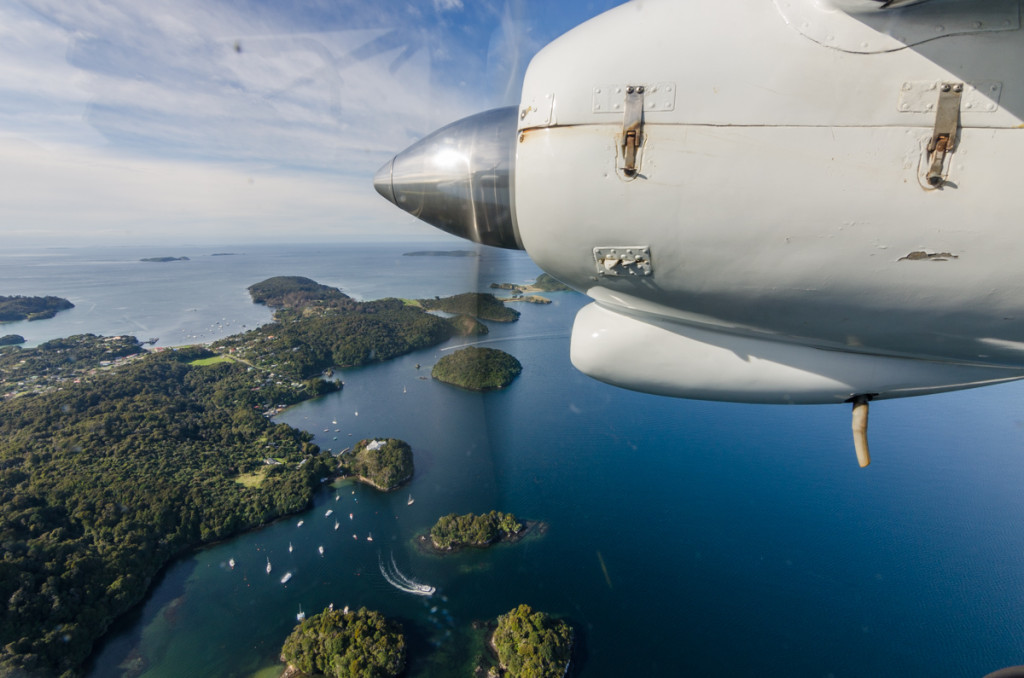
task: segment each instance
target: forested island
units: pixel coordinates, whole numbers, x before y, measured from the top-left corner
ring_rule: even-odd
[[[516,358],[500,350],[482,347],[468,347],[454,352],[439,359],[432,369],[431,376],[440,381],[470,390],[479,391],[500,389],[509,385],[522,371],[522,365]]]
[[[444,298],[422,299],[416,300],[424,309],[435,310],[456,314],[464,314],[484,320],[496,322],[515,322],[520,316],[520,312],[509,308],[491,294],[483,293],[464,293]]]
[[[441,551],[451,551],[464,546],[486,547],[501,541],[510,540],[522,534],[526,528],[513,514],[493,510],[488,513],[478,515],[473,513],[459,515],[452,513],[441,517],[430,530],[429,535],[430,542],[434,549]]]
[[[11,346],[20,344],[25,343],[25,339],[23,336],[16,334],[7,334],[9,335],[0,336],[0,346]]]
[[[167,256],[162,256],[160,257],[155,257],[143,258],[139,260],[142,262],[149,262],[162,263],[178,261],[188,261],[191,259],[186,256],[177,257]]]
[[[339,471],[346,475],[354,475],[361,481],[383,491],[392,491],[413,477],[414,469],[412,451],[407,442],[398,439],[386,438],[359,441],[350,452],[339,457]]]
[[[524,604],[497,618],[496,626],[488,643],[497,656],[498,666],[492,667],[483,674],[490,678],[562,678],[567,674],[572,655],[574,635],[572,626],[565,621],[556,619],[546,613],[534,610],[529,606]]]
[[[52,318],[60,311],[74,308],[74,304],[66,299],[54,296],[37,297],[23,296],[17,295],[15,296],[0,296],[0,323],[27,320],[36,320]]]
[[[385,618],[381,613],[361,608],[353,612],[347,609],[341,610],[328,609],[301,622],[285,640],[280,658],[290,666],[285,675],[314,676],[320,675],[353,678],[391,678],[402,673],[406,662],[406,641],[400,624]]]

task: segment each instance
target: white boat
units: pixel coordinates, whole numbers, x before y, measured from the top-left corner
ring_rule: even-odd
[[[340,500],[340,495],[338,495],[336,494],[335,500],[338,501]]]
[[[290,553],[293,551],[293,546],[291,542],[290,541],[288,549]]]
[[[297,527],[301,527],[304,523],[304,520],[299,520],[297,524]]]
[[[266,570],[267,574],[270,574],[272,567],[268,557],[267,561]]]
[[[367,539],[367,541],[373,541],[372,534],[373,533],[369,533]]]
[[[305,614],[302,610],[300,604],[300,610],[297,614],[296,617],[297,621],[303,621],[305,618]]]
[[[334,524],[334,529],[338,531],[340,523],[336,520]]]
[[[325,513],[325,517],[330,517],[328,516],[332,515],[333,511],[332,509],[328,509]]]
[[[336,419],[334,421],[333,419],[331,423],[334,425],[338,425],[336,424],[338,423]]]
[[[284,576],[281,578],[280,582],[283,584],[287,583],[292,577],[292,573],[290,572],[286,572]]]
[[[410,493],[407,501],[407,505],[412,505],[414,502],[414,500]]]
[[[318,551],[321,556],[324,554],[324,548],[321,544],[319,547],[318,545]]]
[[[358,536],[355,534],[353,534],[353,539],[358,540]]]

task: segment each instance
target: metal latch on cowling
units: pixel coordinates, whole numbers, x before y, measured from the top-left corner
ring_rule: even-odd
[[[947,155],[952,153],[956,144],[956,139],[959,123],[960,107],[963,90],[963,83],[943,83],[939,88],[939,94],[935,124],[932,137],[927,147],[930,161],[929,167],[926,177],[928,184],[933,187],[939,187],[944,181],[944,164]]]
[[[624,162],[623,171],[627,177],[634,177],[637,173],[637,157],[638,151],[643,141],[644,86],[627,86],[624,109],[622,147]]]

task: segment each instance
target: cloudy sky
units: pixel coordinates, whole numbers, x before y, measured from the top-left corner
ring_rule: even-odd
[[[178,0],[169,3],[129,0],[17,0],[0,4],[0,240],[15,244],[168,243],[227,243],[243,241],[334,241],[341,237],[430,237],[433,233],[380,198],[370,185],[374,171],[397,151],[445,123],[487,108],[517,103],[522,74],[531,56],[551,39],[622,0],[382,0],[373,4],[355,0]]]

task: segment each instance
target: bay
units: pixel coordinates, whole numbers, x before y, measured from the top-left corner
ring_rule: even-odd
[[[466,676],[475,651],[471,621],[492,618],[523,602],[573,621],[581,640],[574,671],[579,676],[664,675],[731,676],[983,675],[1003,666],[1024,663],[1024,499],[1024,423],[1021,384],[875,404],[871,412],[872,467],[857,470],[850,438],[848,408],[735,405],[666,399],[614,389],[578,374],[568,361],[568,330],[585,297],[558,292],[550,306],[519,305],[520,322],[492,327],[485,341],[520,358],[524,374],[505,392],[466,393],[425,378],[432,363],[462,340],[374,366],[341,372],[345,390],[290,409],[277,419],[313,432],[319,445],[336,451],[364,437],[400,437],[414,448],[416,474],[410,485],[391,495],[344,483],[319,493],[311,510],[183,558],[169,567],[145,603],[111,633],[93,659],[89,676],[248,676],[275,669],[277,654],[300,609],[312,615],[329,604],[370,607],[402,621],[410,637],[410,676]],[[26,282],[16,293],[65,295],[89,313],[21,324],[39,342],[72,328],[105,334],[128,332],[134,322],[170,344],[175,331],[212,336],[270,320],[268,310],[250,304],[244,287],[271,275],[306,275],[360,298],[440,295],[485,288],[491,281],[524,281],[539,273],[522,253],[486,252],[480,258],[402,257],[403,252],[430,246],[357,244],[310,248],[285,246],[206,261],[199,250],[125,250],[113,264],[106,253],[66,253],[49,262],[47,253],[0,255],[4,278]],[[549,530],[517,544],[441,557],[419,552],[413,540],[441,514],[492,509],[547,522]],[[392,559],[403,575],[438,588],[428,599],[392,587],[380,572]],[[136,264],[135,258],[164,255],[194,257],[188,262]]]

